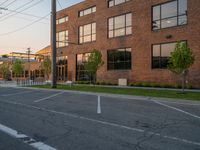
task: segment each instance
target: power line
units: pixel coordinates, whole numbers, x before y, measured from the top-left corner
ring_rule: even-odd
[[[57,0],[58,3],[61,9],[63,9],[61,4],[59,0]]]
[[[15,0],[11,2],[5,6],[4,5],[5,8],[11,5],[17,1],[18,0]]]
[[[16,12],[19,8],[20,9],[33,2],[35,0],[32,0],[16,8],[15,10]],[[1,18],[5,17],[6,16],[10,14],[12,14],[12,12],[9,13],[4,15],[0,17]],[[8,17],[9,17],[10,16],[8,16]]]
[[[0,4],[0,6],[9,1],[10,0],[7,0],[3,2]]]
[[[36,20],[33,22],[25,26],[12,31],[5,33],[0,34],[0,36],[4,36],[15,33],[19,31],[23,30],[32,25],[40,21],[50,15],[50,13],[41,18],[37,20]]]
[[[7,11],[11,12],[15,12],[15,13],[24,15],[33,17],[38,18],[43,18],[41,16],[37,16],[32,14],[19,12],[14,10],[7,9]],[[48,19],[48,20],[50,19],[46,18],[44,19]]]
[[[19,16],[15,16],[15,18],[23,19],[24,20],[29,21],[33,21],[33,19],[31,19]],[[48,25],[51,23],[48,22],[38,22],[40,23]],[[38,17],[41,18],[43,17]],[[46,19],[45,17],[44,19]],[[49,20],[50,20],[50,19],[49,18]]]

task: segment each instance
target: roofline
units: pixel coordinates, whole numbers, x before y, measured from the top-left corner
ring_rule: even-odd
[[[71,9],[69,8],[74,7],[77,5],[81,5],[79,4],[84,3],[87,1],[85,0],[81,1],[83,2],[79,2],[68,7],[62,9],[56,12],[57,13],[61,12],[67,9]]]

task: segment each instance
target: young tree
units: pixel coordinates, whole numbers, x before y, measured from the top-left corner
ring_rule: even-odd
[[[10,75],[9,64],[8,63],[4,63],[0,65],[0,75],[1,73],[4,80],[9,80],[10,79]]]
[[[21,74],[22,76],[22,74],[24,70],[23,62],[20,60],[16,60],[12,65],[12,70],[16,77],[19,77]]]
[[[195,58],[195,57],[193,53],[189,47],[188,46],[186,42],[178,42],[174,51],[174,52],[171,53],[171,57],[169,59],[168,69],[174,73],[182,76],[182,92],[184,93],[186,79],[187,73],[188,75],[189,67],[194,64]]]
[[[51,72],[51,61],[50,57],[45,57],[42,63],[41,64],[41,69],[44,71],[45,79],[46,80],[50,79],[49,78],[49,76]]]
[[[87,71],[88,69],[88,73],[92,76],[93,76],[93,80],[95,84],[96,82],[96,75],[97,71],[104,63],[102,59],[102,55],[100,51],[94,49],[89,56],[89,57],[86,63],[85,62],[85,66],[84,66]]]

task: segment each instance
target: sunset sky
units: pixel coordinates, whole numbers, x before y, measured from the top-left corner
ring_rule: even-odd
[[[23,28],[28,25],[35,21],[38,21],[40,18],[50,14],[51,2],[51,0],[0,0],[0,8],[8,8],[8,10],[0,10],[0,54],[4,54],[12,52],[25,52],[28,47],[31,47],[31,52],[35,52],[40,49],[49,45],[50,41],[50,15],[48,16],[44,19],[24,29]],[[59,0],[60,4],[61,5],[57,4],[57,10],[59,10],[80,2],[84,0]],[[15,14],[17,13],[16,12],[22,12],[20,13]],[[23,11],[21,11],[25,9],[27,10]]]

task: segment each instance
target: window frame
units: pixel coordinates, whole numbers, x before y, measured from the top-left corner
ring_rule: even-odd
[[[68,22],[69,20],[69,16],[67,14],[66,16],[58,18],[57,20],[56,18],[56,25],[62,24]],[[65,19],[65,21],[60,23],[60,22],[58,21],[62,19]],[[66,20],[66,18],[67,18],[67,19]]]
[[[166,67],[160,67],[162,66],[161,63],[162,55],[161,57],[162,52],[161,54],[162,50],[161,47],[162,45],[176,43],[177,44],[179,42],[186,42],[184,43],[188,44],[188,41],[186,40],[182,40],[178,41],[175,41],[167,42],[152,44],[151,47],[151,69],[154,70],[165,70],[168,68]],[[156,46],[154,45],[159,45],[160,47],[160,51],[159,49],[160,54],[159,59],[159,68],[154,68],[153,65],[153,46]]]
[[[96,42],[97,34],[97,23],[95,22],[91,22],[93,23],[83,24],[85,25],[80,25],[78,28],[78,44],[83,44],[87,43]],[[84,35],[84,26],[86,26],[87,25],[91,25],[91,34],[90,34]],[[84,36],[89,36],[90,35],[91,36],[91,37],[90,37],[91,41],[84,42]],[[96,28],[95,33],[92,33],[92,25],[95,24],[95,30]],[[80,35],[80,28],[83,27],[83,31],[81,32],[83,32],[83,36]],[[92,36],[94,35],[95,35],[95,40],[91,40],[93,39]],[[82,42],[80,42],[81,40],[80,39],[82,38]]]
[[[66,41],[66,42],[62,41],[59,41],[59,33],[64,32],[65,32],[65,37],[64,35],[65,39],[65,41],[67,36],[67,38],[68,42],[69,40],[69,30],[64,30],[56,32],[56,48],[58,48],[56,49],[65,47],[69,46],[69,43]],[[60,43],[64,43],[64,46],[59,46]],[[68,33],[67,35],[66,37],[66,32]]]
[[[172,1],[165,2],[158,4],[152,6],[151,9],[151,30],[154,31],[158,31],[164,29],[172,28],[177,27],[184,26],[188,24],[188,0],[187,1],[187,7],[186,5],[187,10],[185,14],[179,15],[179,4],[180,0],[170,0]],[[162,18],[162,5],[163,5],[174,2],[177,1],[177,12],[176,16],[172,16],[164,18]],[[173,18],[176,18],[177,24],[178,25],[167,27],[162,28],[162,20],[171,19]],[[155,6],[156,7],[159,6],[160,6],[159,19],[154,20],[153,16],[154,12],[153,10]],[[180,24],[179,26],[179,18],[183,16],[186,16],[187,20],[185,24]],[[158,21],[160,22],[159,29],[154,29],[153,26],[153,22],[156,21],[154,22]]]
[[[97,10],[97,9],[96,5],[89,7],[85,9],[78,11],[78,16],[79,18],[85,16],[89,15],[96,12]],[[87,14],[84,14],[85,11],[91,9],[91,12]],[[93,9],[95,8],[95,11],[93,13]],[[81,11],[83,14],[84,15],[81,15]]]
[[[132,35],[133,33],[133,26],[132,28],[133,24],[133,21],[132,23],[133,19],[133,13],[131,12],[128,12],[118,15],[110,17],[107,19],[107,38],[109,39],[121,37],[126,36]],[[125,16],[125,24],[124,28],[117,28],[115,29],[114,26],[115,28],[114,18],[119,17],[121,16]],[[123,35],[117,36],[116,37],[114,33],[115,31],[115,30],[119,30],[120,29],[125,29],[125,34]],[[126,15],[129,15],[127,14],[131,14],[131,25],[130,26],[126,26],[127,24],[127,19]],[[112,30],[109,30],[110,24],[109,26],[109,21],[112,17],[113,21],[113,28]],[[126,34],[127,28],[131,28],[131,33],[130,34]],[[114,36],[110,37],[109,36],[110,31],[113,31],[113,35]]]
[[[118,4],[114,4],[116,3],[116,0],[109,0],[107,2],[107,7],[109,8],[123,4],[129,2],[133,0],[124,0],[126,1]],[[113,1],[113,6],[111,6],[108,4],[112,1]]]
[[[128,71],[132,70],[132,47],[121,47],[123,48],[111,49],[107,50],[107,71]],[[125,55],[124,53],[125,60],[126,58],[126,52],[129,52],[125,49],[131,49],[130,54],[131,54],[130,63],[130,68],[126,69],[128,68],[120,69],[122,68],[118,69],[109,69],[109,52],[113,51],[117,52],[119,52],[117,51],[121,49],[124,49]],[[124,65],[126,62],[127,61],[123,61]],[[113,62],[114,64],[116,63],[114,62]]]
[[[83,58],[83,55],[89,55],[92,53],[90,52],[86,52],[82,53],[78,53],[75,55],[76,59],[75,67],[76,69],[76,78],[75,76],[77,82],[78,81],[91,81],[89,80],[80,80],[80,78],[81,77],[77,76],[81,74],[77,72],[83,72],[85,73],[82,73],[86,75],[88,70],[84,69],[86,68],[79,70],[78,69],[78,65],[82,65],[84,68],[84,64],[86,63]],[[78,55],[82,55],[82,57],[81,64],[78,64]],[[89,76],[90,79],[92,79],[92,76]]]

